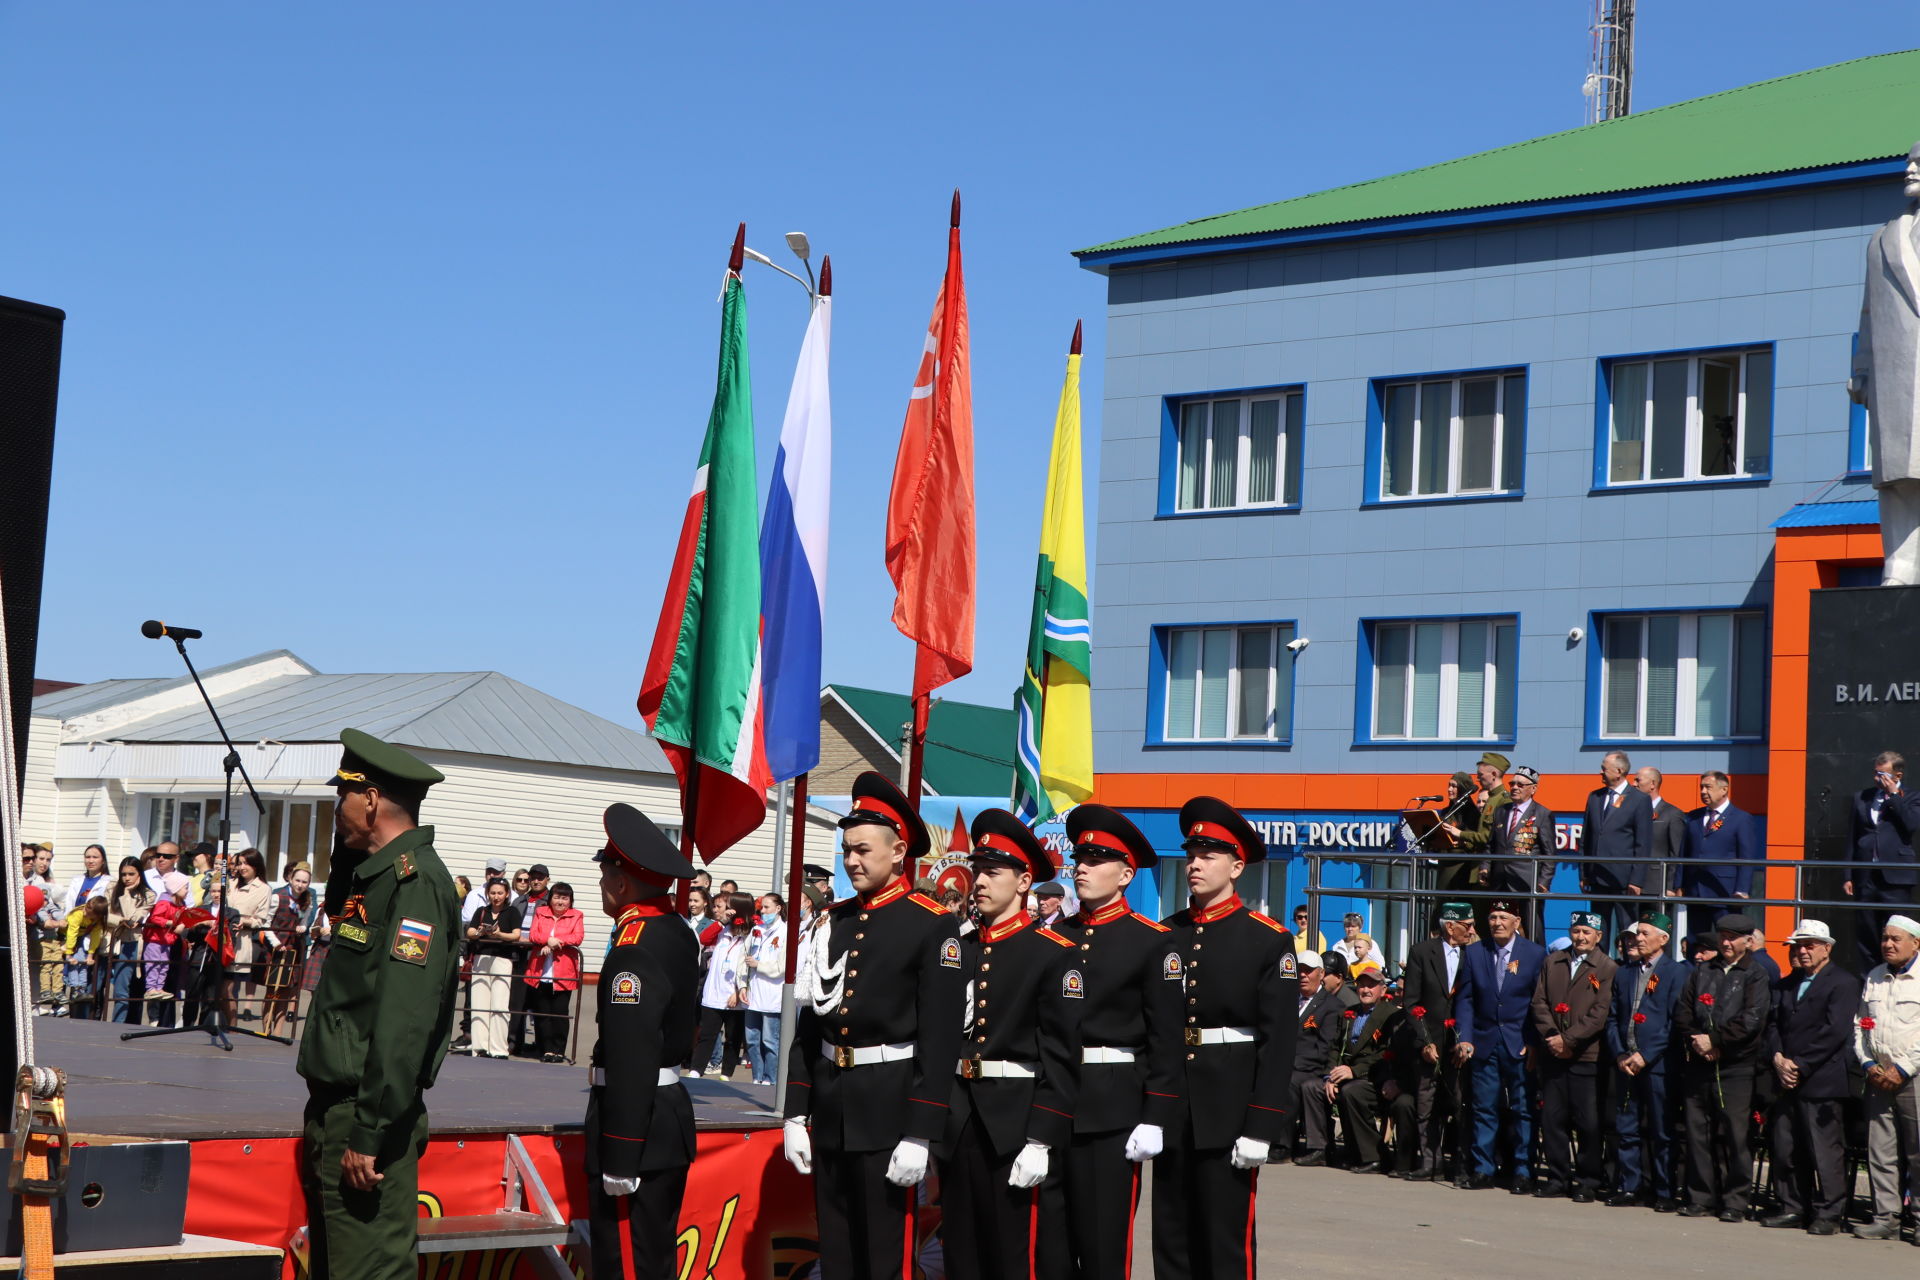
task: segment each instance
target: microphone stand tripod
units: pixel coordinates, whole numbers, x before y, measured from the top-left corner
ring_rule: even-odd
[[[239,772],[257,812],[264,819],[267,811],[187,652],[183,637],[169,633],[227,750],[223,760],[224,798],[219,827],[217,868],[219,900],[208,939],[209,949],[200,969],[203,975],[209,962],[217,967],[218,976],[210,991],[210,1009],[203,1008],[197,1025],[156,1028],[123,1033],[120,1038],[124,1041],[205,1031],[222,1051],[232,1052],[231,1033],[291,1045],[292,1038],[223,1025],[224,1000],[231,980],[225,959],[231,928],[228,919],[228,878],[235,771]]]

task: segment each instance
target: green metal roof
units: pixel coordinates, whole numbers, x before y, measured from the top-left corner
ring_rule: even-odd
[[[1920,49],[1849,61],[1621,117],[1385,177],[1202,219],[1076,251],[1087,254],[1224,239],[1301,229],[1789,172],[1905,156],[1920,130]]]
[[[1017,721],[1012,707],[1001,708],[939,700],[930,713],[924,764],[924,782],[931,791],[948,796],[1010,796],[1013,783],[1013,750]],[[827,686],[890,748],[898,750],[901,726],[911,718],[911,699],[906,695],[839,684]]]

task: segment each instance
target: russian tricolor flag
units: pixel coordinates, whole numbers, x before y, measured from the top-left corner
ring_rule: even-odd
[[[827,570],[831,444],[829,365],[831,318],[831,259],[823,260],[819,294],[804,338],[785,416],[760,538],[763,640],[762,697],[766,756],[775,781],[786,781],[809,771],[820,758],[819,707],[824,599]]]

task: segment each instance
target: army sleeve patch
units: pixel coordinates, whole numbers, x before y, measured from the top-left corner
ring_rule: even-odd
[[[610,1003],[617,1005],[638,1005],[640,1001],[641,984],[636,974],[629,971],[622,971],[615,976],[611,986]]]
[[[1166,954],[1163,964],[1163,979],[1177,981],[1183,977],[1183,968],[1181,958],[1177,952],[1170,951]]]
[[[432,924],[404,916],[399,922],[390,954],[392,958],[422,966],[426,964],[432,945],[434,928]]]
[[[1080,999],[1084,998],[1084,981],[1081,971],[1077,969],[1067,970],[1063,978],[1062,989],[1062,995],[1066,998]]]
[[[1284,952],[1279,964],[1279,973],[1282,978],[1291,979],[1297,978],[1297,961],[1295,953],[1291,951]]]
[[[942,945],[940,955],[940,965],[946,968],[959,969],[961,965],[961,949],[957,938],[947,938]]]

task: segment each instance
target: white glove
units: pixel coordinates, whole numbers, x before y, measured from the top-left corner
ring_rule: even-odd
[[[1015,1159],[1007,1184],[1013,1188],[1025,1190],[1038,1186],[1047,1176],[1050,1160],[1049,1149],[1045,1144],[1029,1141]]]
[[[640,1182],[639,1178],[626,1179],[603,1175],[602,1180],[603,1190],[608,1196],[615,1197],[630,1196],[638,1192]]]
[[[892,1152],[886,1174],[887,1181],[897,1186],[906,1187],[919,1184],[927,1176],[929,1161],[929,1144],[926,1140],[914,1138],[903,1138]]]
[[[802,1176],[812,1172],[812,1155],[809,1132],[806,1126],[806,1117],[790,1117],[783,1124],[783,1139],[784,1155],[789,1164]]]
[[[1157,1157],[1163,1150],[1163,1131],[1161,1126],[1143,1123],[1136,1126],[1129,1135],[1125,1149],[1125,1156],[1128,1161],[1140,1163]]]
[[[1265,1163],[1271,1150],[1268,1142],[1243,1136],[1237,1139],[1230,1157],[1231,1162],[1235,1168],[1246,1170],[1256,1169]]]

